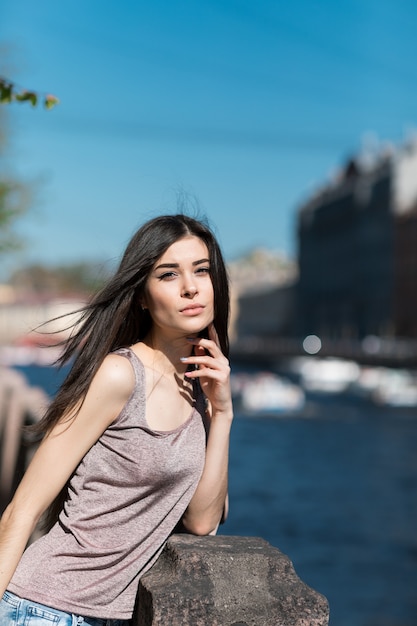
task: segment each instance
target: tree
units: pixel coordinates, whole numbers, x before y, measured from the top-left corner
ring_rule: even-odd
[[[26,212],[30,201],[30,189],[22,182],[0,173],[0,255],[11,251],[21,247],[21,240],[14,230],[15,221]]]
[[[5,156],[7,132],[7,123],[4,109],[0,114],[0,255],[20,247],[21,241],[15,230],[15,222],[28,210],[32,197],[32,191],[31,186],[15,178],[7,169],[5,165],[6,161]],[[21,88],[8,79],[0,76],[0,104],[9,104],[13,102],[29,103],[34,106],[43,101],[45,108],[50,109],[60,101],[55,96]]]
[[[18,179],[9,169],[6,164],[6,158],[8,131],[8,124],[4,111],[0,111],[0,256],[17,248],[21,247],[21,241],[15,230],[15,224],[18,219],[25,214],[29,207],[33,195],[33,191],[30,185]]]

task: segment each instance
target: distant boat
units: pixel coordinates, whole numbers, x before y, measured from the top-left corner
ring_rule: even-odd
[[[405,370],[397,370],[380,367],[374,367],[372,368],[364,368],[354,388],[354,390],[368,397],[377,404],[399,407],[417,407],[417,375],[411,371]]]
[[[305,396],[304,391],[300,387],[281,377],[271,372],[260,372],[252,374],[239,374],[235,375],[232,381],[232,389],[242,411],[250,413],[262,414],[263,413],[286,413],[300,410],[304,407],[305,401]]]
[[[369,400],[377,404],[382,405],[401,407],[417,407],[417,373],[409,370],[380,367],[361,366],[353,361],[333,358],[318,359],[314,358],[294,359],[292,369],[299,375],[301,387],[308,392],[316,392],[328,394],[349,393]]]
[[[360,368],[358,364],[352,361],[334,358],[328,358],[320,359],[307,357],[293,360],[293,369],[299,373],[302,387],[308,391],[314,391],[330,393],[339,393],[348,389],[353,383],[357,381],[360,374]]]

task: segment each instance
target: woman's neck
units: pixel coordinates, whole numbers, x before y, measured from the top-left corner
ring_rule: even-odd
[[[174,373],[182,375],[186,369],[187,366],[180,361],[181,357],[190,356],[192,347],[184,336],[175,340],[164,340],[164,338],[156,337],[150,333],[142,342],[146,353],[148,355],[149,363],[153,368],[165,374]]]

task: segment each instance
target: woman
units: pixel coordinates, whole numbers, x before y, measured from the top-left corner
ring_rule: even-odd
[[[232,416],[227,330],[229,310],[228,282],[224,262],[217,242],[207,226],[185,215],[162,216],[147,222],[132,238],[114,277],[83,311],[81,322],[74,328],[61,360],[75,359],[69,374],[38,428],[46,434],[0,523],[0,598],[0,626],[39,626],[55,619],[59,626],[92,625],[120,626],[130,624],[139,578],[154,564],[170,534],[180,525],[186,532],[203,535],[215,532],[226,513],[228,448]],[[46,509],[48,532],[23,551],[31,534]]]

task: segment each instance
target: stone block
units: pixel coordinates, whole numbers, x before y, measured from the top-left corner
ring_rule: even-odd
[[[217,535],[200,537],[178,533],[170,538],[157,562],[142,578],[139,585],[134,626],[324,626],[328,625],[329,611],[327,600],[300,580],[287,556],[261,538]]]

